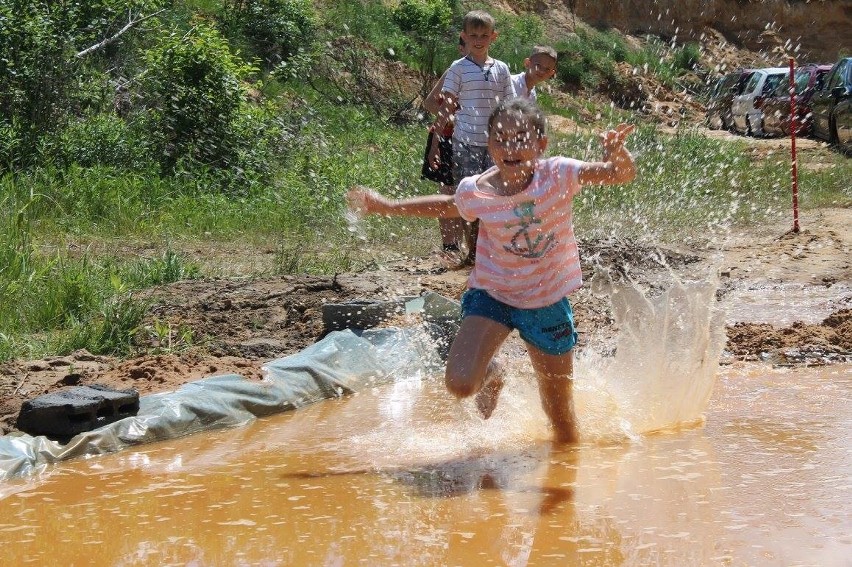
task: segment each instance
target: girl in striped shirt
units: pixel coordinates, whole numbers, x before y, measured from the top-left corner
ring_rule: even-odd
[[[350,207],[362,213],[480,220],[475,263],[462,299],[462,324],[449,352],[445,376],[447,389],[459,398],[475,395],[478,409],[486,419],[493,413],[503,382],[502,371],[492,359],[512,330],[517,329],[525,342],[538,380],[541,402],[558,442],[576,442],[578,438],[572,391],[573,359],[572,350],[577,340],[572,309],[567,295],[582,285],[579,255],[573,231],[572,201],[583,185],[627,183],[635,177],[635,162],[623,143],[634,127],[624,124],[602,134],[603,161],[588,162],[564,157],[542,158],[547,145],[545,116],[533,101],[523,97],[501,102],[488,119],[488,151],[496,166],[461,181],[455,195],[434,195],[392,201],[365,187],[355,187],[346,194]]]

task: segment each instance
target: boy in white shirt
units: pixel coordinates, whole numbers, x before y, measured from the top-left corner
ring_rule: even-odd
[[[494,18],[487,12],[476,10],[465,14],[462,34],[468,51],[466,56],[453,62],[446,73],[443,86],[443,102],[433,126],[433,131],[442,132],[450,119],[454,116],[452,177],[455,181],[480,173],[494,165],[487,151],[488,137],[488,119],[501,100],[509,99],[515,96],[510,70],[504,62],[491,58],[488,53],[491,44],[497,37]],[[477,223],[471,223],[465,227],[468,252],[466,263],[472,264],[475,257]],[[435,167],[441,163],[437,149],[430,153],[430,161]]]
[[[549,46],[540,45],[534,47],[530,56],[524,60],[525,71],[512,75],[512,79],[515,95],[520,97],[525,96],[537,102],[537,93],[535,89],[536,85],[553,77],[556,73],[557,55],[556,50]]]

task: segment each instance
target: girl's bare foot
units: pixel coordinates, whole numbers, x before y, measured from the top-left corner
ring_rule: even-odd
[[[492,361],[489,366],[484,385],[476,395],[475,399],[478,410],[484,419],[489,419],[496,407],[499,395],[505,383],[504,378],[504,369],[502,365]]]

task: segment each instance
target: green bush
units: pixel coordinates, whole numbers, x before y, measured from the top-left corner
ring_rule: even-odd
[[[164,0],[96,0],[75,3],[37,2],[26,0],[0,0],[0,116],[5,118],[0,135],[0,172],[35,165],[42,158],[37,151],[43,137],[63,128],[69,116],[77,116],[103,103],[106,75],[98,66],[108,67],[104,60],[94,55],[82,58],[74,57],[77,53],[117,33],[126,22],[129,13],[135,17],[143,13],[151,14]],[[123,42],[117,42],[97,54],[116,53]],[[114,61],[109,63],[110,68],[117,67]],[[9,137],[9,127],[15,136]]]
[[[102,113],[71,121],[63,131],[42,145],[40,152],[46,158],[49,153],[55,164],[63,168],[73,165],[88,167],[99,165],[137,169],[143,168],[146,163],[145,140],[142,133],[130,123],[112,113]]]
[[[440,72],[436,67],[436,56],[439,51],[439,46],[445,42],[452,22],[454,1],[444,0],[402,0],[393,11],[393,17],[401,29],[413,37],[412,50],[415,54],[414,58],[418,63],[417,67],[423,72],[434,73]]]
[[[612,61],[607,57],[606,53],[595,48],[595,44],[587,33],[581,31],[564,42],[559,43],[556,47],[558,51],[557,78],[566,85],[575,89],[584,88],[596,88],[601,80],[602,71],[612,65]]]
[[[411,39],[400,28],[393,15],[393,10],[380,0],[331,0],[324,14],[323,29],[323,40],[332,43],[341,38],[348,36],[354,36],[371,45],[375,51],[389,58],[399,60],[413,67],[419,66],[418,58]]]
[[[301,51],[308,51],[315,38],[317,27],[316,17],[313,10],[312,2],[305,0],[249,0],[238,2],[232,2],[225,11],[223,19],[227,27],[239,32],[246,40],[254,55],[260,58],[267,69],[273,68],[281,62],[286,61]]]
[[[20,149],[21,141],[18,130],[13,120],[12,122],[0,117],[0,174],[4,171],[13,171],[18,168],[21,161],[21,154]]]
[[[453,3],[445,0],[401,0],[399,4],[393,11],[393,17],[403,31],[410,32],[425,38],[439,36],[447,31],[451,23],[453,14]]]
[[[27,166],[33,163],[39,138],[46,132],[50,132],[61,122],[67,106],[73,76],[78,64],[73,61],[71,29],[69,29],[69,15],[61,6],[48,3],[36,3],[19,0],[0,0],[0,113],[14,129],[14,143],[5,142],[6,162]]]
[[[149,51],[147,56],[149,72],[145,80],[151,107],[150,122],[155,157],[164,173],[173,174],[179,162],[187,160],[208,167],[225,169],[229,167],[237,152],[233,128],[244,97],[244,90],[240,80],[254,70],[231,53],[226,39],[215,28],[200,20],[190,32],[174,31]]]
[[[696,43],[689,43],[675,50],[673,64],[674,68],[689,71],[693,70],[698,63],[700,58],[700,46]]]
[[[513,72],[520,72],[523,68],[523,60],[530,55],[532,46],[543,42],[544,24],[536,14],[521,14],[517,16],[500,14],[496,26],[499,35],[489,53],[495,57],[507,63]]]

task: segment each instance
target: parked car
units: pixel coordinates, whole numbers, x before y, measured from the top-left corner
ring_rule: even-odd
[[[711,129],[723,129],[730,130],[733,126],[731,114],[731,105],[734,96],[741,94],[744,87],[754,70],[750,68],[729,73],[718,79],[711,91],[705,114],[707,126]]]
[[[733,97],[731,112],[734,128],[737,132],[756,136],[763,135],[762,126],[763,114],[761,108],[766,97],[775,90],[781,81],[787,80],[789,69],[783,67],[756,69],[744,87],[742,94]]]
[[[832,66],[826,65],[808,64],[798,68],[795,73],[796,113],[797,135],[805,135],[810,134],[812,126],[812,111],[810,101],[815,92],[821,88],[824,80]],[[766,135],[790,135],[790,94],[789,79],[780,82],[774,92],[767,97],[762,106],[763,116],[762,132]]]
[[[822,88],[813,95],[811,102],[813,117],[813,128],[812,132],[814,136],[836,144],[842,149],[848,152],[852,152],[852,57],[846,57],[834,64],[824,81]]]

